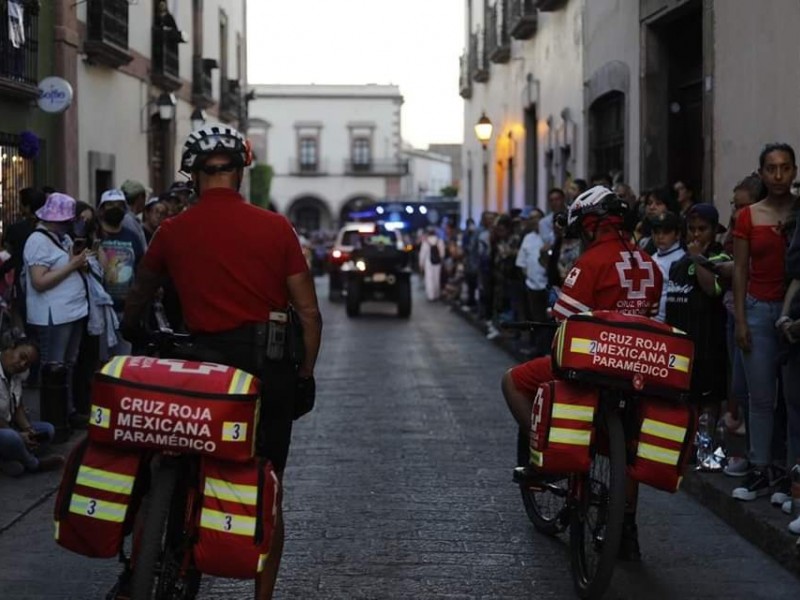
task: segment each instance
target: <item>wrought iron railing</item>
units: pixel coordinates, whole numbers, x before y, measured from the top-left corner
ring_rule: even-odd
[[[486,43],[489,53],[489,57],[492,62],[500,63],[507,62],[510,57],[510,44],[511,40],[508,27],[508,0],[496,0],[494,4],[487,9],[487,20]]]
[[[205,59],[200,56],[194,56],[193,61],[193,69],[192,92],[196,99],[194,103],[200,105],[207,105],[213,102],[213,83],[211,70],[216,67],[216,61],[212,59]]]
[[[488,63],[486,54],[485,33],[481,27],[478,27],[475,32],[470,35],[470,70],[473,80],[477,82],[487,82],[489,77]]]
[[[180,32],[174,29],[167,29],[155,26],[152,30],[152,70],[154,74],[175,78],[179,78],[179,50]]]
[[[409,170],[409,165],[408,161],[402,160],[393,160],[371,160],[367,162],[349,160],[345,160],[344,167],[345,174],[352,175],[387,176],[402,176],[408,174]]]
[[[472,96],[472,79],[470,75],[470,58],[469,51],[465,50],[464,54],[460,57],[459,62],[460,71],[459,76],[459,88],[461,97],[467,99]]]
[[[128,14],[129,4],[127,0],[88,0],[87,9],[87,32],[89,40],[112,44],[121,49],[128,49]]]
[[[1,1],[0,6],[0,78],[35,87],[38,82],[38,9],[22,4],[22,13],[23,17],[21,22],[10,13],[9,1]]]
[[[538,24],[538,11],[536,7],[536,0],[510,0],[509,13],[509,31],[512,37],[519,39],[529,39],[535,34]]]

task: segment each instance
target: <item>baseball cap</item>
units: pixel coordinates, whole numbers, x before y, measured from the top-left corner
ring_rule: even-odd
[[[652,230],[657,230],[657,229],[669,231],[679,231],[681,224],[680,218],[674,212],[668,211],[664,213],[648,219]]]
[[[689,208],[686,214],[687,221],[692,216],[696,216],[713,225],[717,226],[718,233],[723,233],[727,231],[727,229],[719,223],[719,213],[715,206],[708,203],[698,203]]]
[[[126,196],[121,190],[117,189],[110,189],[105,191],[102,195],[98,207],[104,203],[109,202],[126,202]]]
[[[126,180],[121,186],[121,190],[126,198],[134,198],[143,194],[146,194],[146,190],[144,185],[138,181],[130,180]]]
[[[147,208],[150,206],[163,200],[162,197],[158,196],[151,196],[145,203],[145,208]]]

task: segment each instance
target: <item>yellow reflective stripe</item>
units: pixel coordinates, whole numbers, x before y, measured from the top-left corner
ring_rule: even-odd
[[[111,410],[107,408],[101,407],[96,405],[92,405],[90,411],[90,425],[107,429],[110,427],[111,417]]]
[[[225,513],[203,507],[202,511],[200,527],[204,528],[237,535],[254,536],[255,532],[256,520],[254,517],[250,517]]]
[[[90,467],[85,465],[81,465],[77,474],[76,484],[92,488],[119,494],[130,495],[135,481],[136,477]]]
[[[253,379],[253,375],[241,370],[236,370],[231,380],[228,391],[229,394],[245,394],[249,389]]]
[[[682,427],[646,418],[643,422],[641,428],[641,432],[661,438],[681,443],[685,440],[687,429]]]
[[[204,493],[206,496],[234,502],[243,505],[256,506],[257,501],[257,485],[234,484],[220,479],[210,477],[206,479]]]
[[[101,369],[101,373],[112,376],[116,378],[120,377],[126,362],[129,357],[125,356],[115,356]]]
[[[560,443],[574,445],[578,445],[589,446],[591,439],[591,430],[580,430],[564,428],[551,428],[549,434],[549,441],[553,443]]]
[[[668,364],[672,369],[680,371],[686,373],[689,371],[690,361],[689,357],[674,354],[670,354]]]
[[[247,422],[224,422],[222,429],[222,441],[243,442],[247,440]]]
[[[537,466],[543,466],[543,454],[539,451],[531,449],[530,452],[530,459],[531,463]]]
[[[592,344],[593,340],[588,339],[584,338],[572,338],[570,346],[570,351],[574,353],[585,354],[592,354]]]
[[[558,403],[554,403],[553,408],[552,417],[557,418],[589,422],[593,422],[594,412],[594,408],[590,406],[582,406]]]
[[[680,458],[680,454],[678,451],[667,449],[644,443],[640,443],[636,455],[644,459],[669,465],[677,465]]]
[[[262,572],[266,564],[269,555],[268,553],[266,554],[260,554],[259,556],[258,563],[257,572]]]
[[[123,504],[117,503],[91,498],[76,494],[73,494],[70,505],[69,511],[72,513],[101,520],[113,522],[123,522],[126,514],[127,506]]]
[[[561,365],[563,361],[564,333],[565,323],[562,323],[559,327],[556,338],[558,364]]]

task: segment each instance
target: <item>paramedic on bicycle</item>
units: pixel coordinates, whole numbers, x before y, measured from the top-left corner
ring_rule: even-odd
[[[553,310],[554,317],[559,321],[577,313],[595,310],[614,310],[619,312],[653,317],[657,314],[662,287],[662,275],[654,261],[631,242],[626,222],[630,209],[627,203],[605,187],[597,186],[582,193],[568,208],[566,236],[580,237],[585,249],[566,278]],[[554,380],[550,356],[535,359],[509,369],[502,378],[502,390],[511,412],[525,435],[519,436],[526,456],[533,403],[539,385]],[[635,560],[640,558],[635,516],[638,487],[632,482],[628,483],[626,513],[620,557]],[[518,467],[518,475],[524,480],[535,482],[535,473],[529,467]]]
[[[314,285],[296,234],[285,217],[249,204],[239,193],[245,167],[251,163],[250,145],[238,131],[224,124],[212,124],[190,134],[183,147],[181,170],[190,175],[199,200],[194,208],[162,222],[142,260],[135,284],[127,299],[123,321],[125,329],[136,333],[164,277],[169,277],[177,290],[186,325],[196,344],[220,357],[220,361],[263,378],[261,417],[255,450],[259,456],[270,460],[281,482],[288,452],[293,420],[311,409],[315,397],[314,368],[320,342],[322,325]],[[290,305],[298,313],[305,353],[298,367],[288,359],[265,360],[263,326],[278,312],[285,312]],[[256,583],[256,598],[272,598],[285,536],[279,500],[274,536],[266,564]]]

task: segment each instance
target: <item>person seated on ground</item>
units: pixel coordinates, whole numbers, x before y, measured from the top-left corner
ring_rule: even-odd
[[[608,189],[597,186],[580,195],[569,207],[566,234],[571,237],[579,237],[586,249],[566,278],[553,311],[555,318],[561,321],[577,313],[594,310],[612,310],[625,313],[652,316],[656,314],[662,289],[661,272],[651,258],[635,247],[625,229],[630,206]],[[502,379],[502,390],[509,408],[520,428],[519,447],[519,458],[527,454],[533,402],[540,385],[555,379],[550,356],[537,358],[507,370]],[[620,558],[635,560],[640,558],[636,520],[638,485],[628,482],[625,523],[620,551]],[[527,467],[519,467],[522,480],[536,482],[536,471]]]
[[[26,472],[36,472],[54,470],[60,468],[64,462],[63,456],[54,455],[38,458],[35,453],[40,445],[53,439],[55,430],[51,423],[29,420],[23,405],[23,396],[22,383],[30,366],[38,359],[38,350],[34,344],[25,337],[14,342],[12,346],[0,352],[0,417],[0,470],[9,476],[18,476]]]

